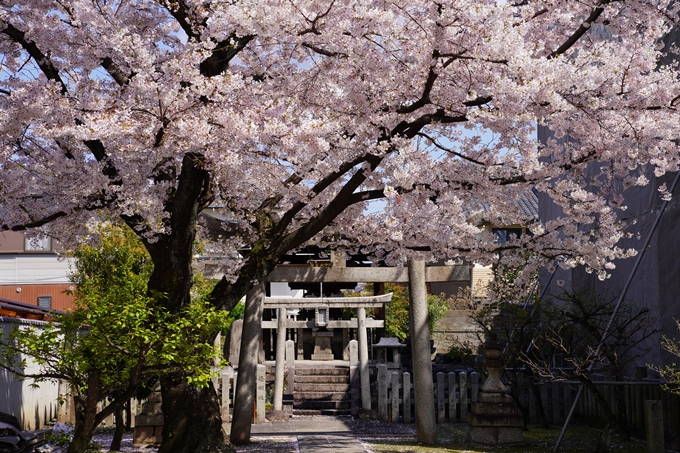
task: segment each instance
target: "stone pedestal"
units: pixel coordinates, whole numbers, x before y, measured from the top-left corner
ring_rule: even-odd
[[[143,404],[141,413],[135,417],[135,425],[133,435],[133,447],[138,448],[158,447],[162,441],[163,419],[163,415],[161,409],[161,398],[160,385],[157,384],[147,399]]]
[[[333,335],[333,331],[316,331],[311,334],[314,338],[315,342],[314,352],[311,356],[312,360],[335,360],[331,348],[331,342]]]
[[[518,413],[518,408],[512,400],[500,378],[500,371],[502,366],[501,353],[501,344],[496,341],[490,340],[485,343],[485,359],[484,363],[488,372],[488,377],[481,389],[476,402],[471,405],[471,412],[467,416],[467,437],[470,442],[486,445],[523,445],[523,419]]]

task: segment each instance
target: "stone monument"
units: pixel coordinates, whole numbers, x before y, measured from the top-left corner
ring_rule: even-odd
[[[138,448],[144,448],[157,447],[161,444],[163,426],[164,422],[161,407],[161,399],[160,382],[157,382],[154,386],[151,393],[142,406],[142,412],[135,417],[135,426],[133,436],[133,447]]]
[[[467,416],[467,439],[472,442],[485,445],[523,445],[523,417],[519,415],[517,406],[512,400],[500,378],[500,373],[503,362],[501,358],[502,344],[492,337],[484,343],[484,364],[488,372],[488,377],[481,388],[477,398],[477,402],[471,405],[471,412]]]

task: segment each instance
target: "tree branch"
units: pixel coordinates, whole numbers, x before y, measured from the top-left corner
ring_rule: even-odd
[[[349,206],[352,195],[355,191],[378,166],[384,158],[373,155],[368,155],[365,160],[368,164],[370,168],[359,169],[342,188],[329,204],[314,217],[304,226],[282,238],[276,247],[272,252],[273,256],[279,256],[289,250],[299,246],[322,230],[327,225],[331,222]]]
[[[239,37],[233,32],[230,37],[222,41],[214,48],[210,57],[199,64],[200,71],[203,76],[208,77],[212,77],[220,74],[226,71],[231,60],[246,47],[249,42],[256,37],[253,35],[247,35],[243,37]]]
[[[132,75],[129,76],[123,73],[123,72],[113,61],[110,57],[106,57],[102,59],[102,66],[116,82],[120,86],[124,86],[128,84],[130,79]]]
[[[380,199],[385,198],[384,190],[380,189],[376,189],[372,190],[368,190],[354,193],[349,197],[348,206],[358,203],[366,201]]]
[[[25,33],[14,27],[12,24],[6,23],[5,27],[2,31],[5,35],[9,36],[14,42],[22,47],[33,59],[47,78],[52,81],[59,83],[61,87],[61,93],[65,95],[68,91],[67,86],[61,78],[57,69],[53,64],[49,57],[44,54],[33,41],[26,39]]]
[[[434,84],[438,76],[433,67],[431,66],[429,69],[427,78],[420,99],[408,105],[397,108],[397,113],[411,113],[426,105],[430,103],[430,94]]]
[[[360,155],[350,161],[344,163],[335,171],[329,174],[314,185],[315,186],[309,191],[315,195],[319,194],[357,165],[367,160],[369,156],[367,155]],[[298,213],[307,206],[308,203],[304,201],[298,201],[289,209],[275,226],[272,231],[273,235],[276,236],[283,233]]]
[[[598,6],[592,10],[589,16],[571,36],[557,49],[551,53],[547,58],[552,59],[564,53],[569,49],[585,34],[592,24],[602,13],[604,9],[603,5],[609,4],[611,0],[604,0],[597,3],[601,6]]]

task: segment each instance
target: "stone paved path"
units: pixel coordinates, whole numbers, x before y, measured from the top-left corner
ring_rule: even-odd
[[[375,421],[354,420],[350,417],[314,416],[312,417],[297,417],[285,422],[275,422],[256,425],[252,425],[251,434],[258,437],[273,436],[288,436],[297,437],[300,453],[332,452],[337,453],[365,453],[366,451],[357,437],[415,437],[415,431],[413,425],[396,424],[388,424]]]

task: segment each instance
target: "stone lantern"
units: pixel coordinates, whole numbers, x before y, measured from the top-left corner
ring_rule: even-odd
[[[502,358],[502,344],[492,338],[484,343],[484,364],[488,373],[488,377],[480,389],[477,402],[472,404],[471,412],[467,417],[467,439],[472,442],[487,445],[523,445],[523,418],[519,414],[518,409],[501,380],[500,374],[503,363]]]

